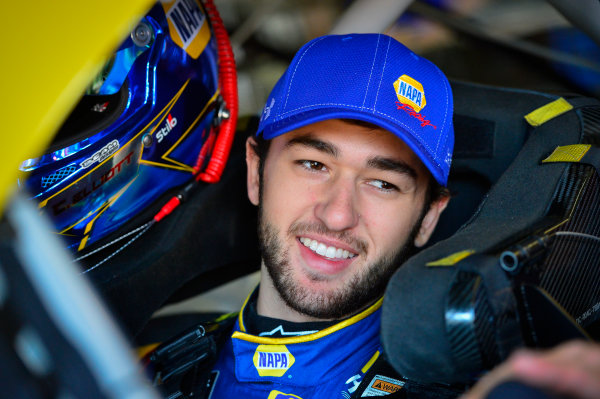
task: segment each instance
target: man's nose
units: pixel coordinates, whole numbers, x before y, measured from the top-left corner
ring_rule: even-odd
[[[357,194],[355,184],[352,179],[346,179],[339,177],[333,181],[327,183],[323,190],[321,199],[315,207],[315,216],[325,224],[331,231],[341,231],[349,229],[357,225],[359,218],[359,214],[357,210]]]

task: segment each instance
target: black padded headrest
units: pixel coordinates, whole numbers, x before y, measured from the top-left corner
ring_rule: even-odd
[[[448,239],[438,242],[410,259],[395,273],[387,287],[383,304],[381,337],[384,349],[393,367],[406,378],[427,383],[470,383],[483,366],[491,366],[507,355],[510,348],[521,344],[518,316],[507,313],[502,325],[505,331],[492,330],[491,337],[473,337],[474,331],[460,331],[448,326],[453,320],[474,317],[472,309],[458,307],[450,319],[447,312],[449,303],[484,301],[475,295],[483,295],[490,308],[515,311],[515,298],[510,277],[499,268],[496,252],[505,243],[511,242],[534,230],[547,215],[550,206],[570,166],[564,163],[539,164],[558,146],[580,143],[583,138],[583,123],[579,109],[567,112],[534,129],[528,126],[523,117],[530,112],[552,101],[558,97],[528,91],[503,89],[459,83],[453,85],[455,101],[458,155],[462,145],[469,143],[468,137],[479,135],[478,129],[469,129],[469,119],[476,118],[494,126],[493,137],[484,140],[493,143],[489,158],[469,159],[457,157],[450,175],[466,179],[464,184],[469,184],[469,170],[473,171],[474,184],[486,179],[493,183],[494,175],[501,175],[467,223]],[[490,340],[496,345],[499,336],[503,341],[498,344],[503,347],[496,358],[481,359],[480,349],[481,341]],[[445,258],[450,266],[430,266],[426,264]],[[461,208],[460,196],[451,200],[457,209]],[[499,315],[492,311],[488,316],[490,320]],[[468,289],[456,291],[457,285]],[[454,212],[451,205],[445,212]],[[467,117],[467,123],[458,122]],[[456,254],[453,260],[446,257]],[[476,357],[479,362],[469,362]],[[474,296],[460,298],[464,294]]]

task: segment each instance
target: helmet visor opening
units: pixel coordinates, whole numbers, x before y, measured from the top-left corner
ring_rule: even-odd
[[[115,122],[124,110],[127,103],[128,90],[126,81],[116,93],[104,95],[84,95],[67,119],[58,131],[48,149],[48,152],[56,151],[79,142],[94,135],[99,132],[105,129]]]

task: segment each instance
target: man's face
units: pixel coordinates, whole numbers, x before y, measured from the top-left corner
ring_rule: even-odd
[[[430,224],[429,210],[423,207],[429,178],[425,168],[415,154],[397,137],[382,129],[371,129],[338,120],[328,120],[303,127],[273,139],[265,160],[261,186],[258,176],[258,160],[249,153],[249,197],[260,209],[259,233],[263,255],[263,265],[272,281],[272,286],[287,305],[298,313],[319,319],[340,318],[360,310],[381,295],[394,270],[402,263],[413,244],[421,245],[426,242],[433,228],[421,229],[423,218]],[[433,221],[434,227],[440,210]]]

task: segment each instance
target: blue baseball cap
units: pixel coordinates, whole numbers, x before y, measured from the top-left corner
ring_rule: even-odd
[[[370,122],[393,133],[405,142],[422,161],[439,183],[446,187],[454,144],[452,92],[447,78],[433,63],[417,55],[392,37],[380,34],[323,35],[307,43],[298,51],[287,70],[275,85],[267,100],[261,116],[257,134],[262,133],[265,139],[271,139],[285,133],[309,124],[329,119],[346,118]]]

